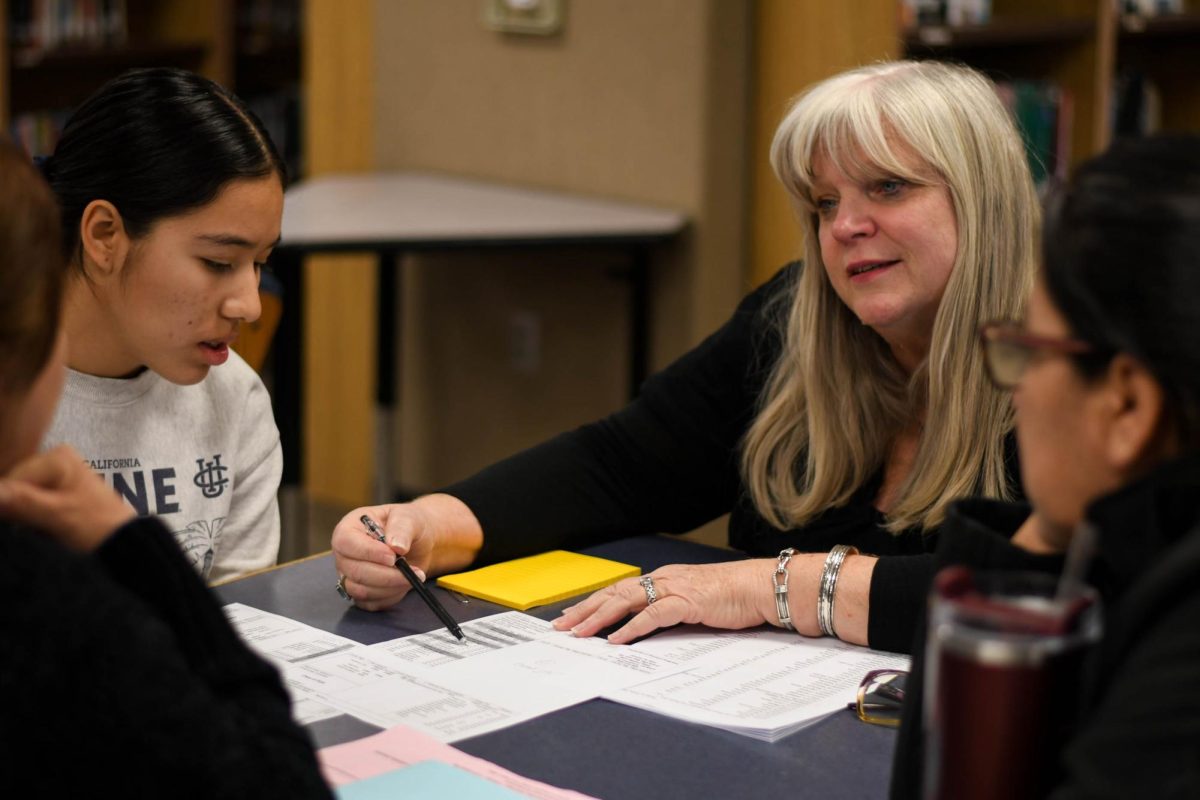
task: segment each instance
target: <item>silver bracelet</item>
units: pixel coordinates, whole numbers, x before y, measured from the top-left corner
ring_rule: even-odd
[[[788,603],[788,582],[789,574],[787,568],[787,564],[796,551],[792,548],[786,548],[779,553],[778,563],[772,578],[779,621],[784,628],[795,631],[795,627],[791,621]]]
[[[837,581],[845,558],[849,555],[855,555],[859,553],[857,548],[847,545],[836,545],[829,553],[824,563],[822,574],[820,579],[817,606],[818,625],[823,635],[837,637],[833,626],[834,612],[834,595]]]

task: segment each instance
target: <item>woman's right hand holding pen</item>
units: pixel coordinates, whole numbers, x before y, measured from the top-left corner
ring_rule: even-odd
[[[343,584],[347,593],[360,609],[379,610],[392,606],[404,597],[411,587],[394,565],[396,556],[403,555],[414,569],[424,576],[457,570],[468,566],[482,545],[483,535],[479,522],[467,506],[450,495],[432,494],[408,503],[361,507],[346,514],[335,527],[331,542],[338,574],[345,576]],[[367,532],[359,518],[365,514],[375,520],[385,531],[386,544],[378,541]]]

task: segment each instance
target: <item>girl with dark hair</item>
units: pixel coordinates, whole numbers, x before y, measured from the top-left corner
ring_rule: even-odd
[[[0,597],[0,641],[5,644],[0,666],[2,780],[5,796],[85,796],[118,788],[125,797],[328,797],[307,735],[291,720],[289,699],[275,670],[243,644],[164,526],[152,517],[139,518],[90,470],[77,453],[66,445],[38,455],[37,444],[48,424],[64,381],[65,340],[58,326],[65,273],[55,198],[18,150],[0,140]]]
[[[1102,599],[1105,632],[1087,655],[1079,676],[1079,716],[1065,722],[1070,734],[1061,753],[1047,754],[1058,767],[1046,792],[1053,797],[1199,797],[1200,793],[1200,352],[1200,136],[1176,136],[1124,141],[1081,167],[1062,193],[1050,197],[1046,210],[1042,268],[1024,321],[986,325],[982,333],[993,382],[1013,392],[1022,478],[1033,511],[980,500],[957,503],[949,512],[935,557],[939,565],[961,564],[991,570],[1057,570],[1068,547],[1081,530],[1092,530],[1094,551],[1087,577]],[[918,647],[907,690],[893,777],[892,797],[922,796],[922,648]]]
[[[241,323],[257,320],[261,310],[258,293],[260,271],[280,235],[285,169],[266,132],[242,102],[209,79],[178,69],[148,69],[129,71],[99,89],[70,118],[53,156],[41,165],[61,209],[63,251],[70,265],[64,306],[68,373],[62,401],[44,445],[70,444],[142,515],[157,514],[172,530],[188,558],[208,581],[218,581],[273,564],[278,556],[279,520],[276,497],[282,469],[281,448],[267,393],[254,371],[231,349]]]

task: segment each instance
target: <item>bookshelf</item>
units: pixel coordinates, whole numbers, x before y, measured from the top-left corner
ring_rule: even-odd
[[[19,140],[35,155],[48,153],[57,137],[57,130],[75,106],[106,81],[133,67],[173,66],[193,70],[241,93],[243,84],[249,89],[249,99],[294,168],[300,167],[300,0],[26,0],[0,0],[0,128]]]
[[[1200,45],[1200,1],[1181,2],[1179,13],[1152,15],[1122,13],[1127,4],[1111,0],[993,0],[990,21],[983,24],[951,26],[932,24],[915,25],[900,32],[906,57],[957,60],[981,69],[995,80],[1051,87],[1066,98],[1069,133],[1057,150],[1065,168],[1103,150],[1114,136],[1155,130],[1200,132],[1200,78],[1194,55]],[[1144,107],[1130,108],[1129,103],[1143,103]]]
[[[57,130],[72,108],[103,83],[131,67],[158,65],[177,66],[199,72],[224,83],[231,79],[231,39],[227,35],[230,1],[205,2],[201,0],[107,0],[100,2],[0,0],[0,22],[4,27],[0,76],[0,124],[36,155],[49,151],[57,137]]]
[[[1138,72],[1156,88],[1162,130],[1200,133],[1200,75],[1195,54],[1200,51],[1200,0],[1184,0],[1179,14],[1148,16],[1125,15],[1120,12],[1131,0],[991,0],[990,21],[975,25],[905,25],[915,6],[938,5],[934,0],[850,0],[840,3],[797,2],[793,0],[755,0],[754,109],[751,132],[750,284],[758,285],[799,252],[792,207],[769,169],[767,153],[773,132],[789,99],[812,83],[856,65],[900,57],[956,60],[981,69],[995,79],[1043,82],[1064,89],[1071,98],[1072,120],[1066,169],[1103,150],[1113,137],[1118,76]]]
[[[233,86],[240,96],[262,121],[288,166],[289,175],[294,179],[304,174],[302,130],[302,52],[303,10],[301,0],[234,0],[234,29]]]
[[[1158,91],[1161,101],[1161,126],[1163,130],[1200,132],[1200,69],[1197,65],[1196,54],[1200,44],[1200,2],[1192,1],[1187,13],[1146,18],[1126,16],[1121,18],[1117,27],[1117,75],[1135,72],[1144,76]]]

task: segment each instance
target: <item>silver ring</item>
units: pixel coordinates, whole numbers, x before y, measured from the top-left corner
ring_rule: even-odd
[[[652,604],[657,601],[658,595],[654,586],[652,577],[648,575],[642,577],[639,581],[645,592],[648,605]]]
[[[349,602],[353,602],[353,598],[350,597],[347,592],[345,586],[346,575],[342,574],[339,574],[335,589],[341,598]]]

